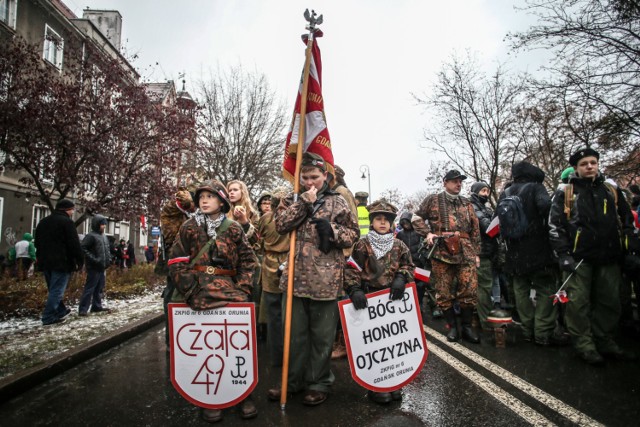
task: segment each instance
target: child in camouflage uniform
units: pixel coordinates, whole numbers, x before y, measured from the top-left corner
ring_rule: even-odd
[[[202,310],[222,306],[229,302],[246,302],[250,300],[253,275],[256,265],[256,258],[244,232],[239,224],[225,216],[231,206],[224,186],[215,179],[203,183],[196,189],[194,201],[199,207],[193,216],[182,224],[172,248],[168,264],[170,273],[176,288],[173,295],[172,302],[186,301],[193,310]],[[250,396],[240,403],[240,417],[247,419],[257,416],[257,407]],[[222,420],[222,409],[202,409],[202,418],[208,422],[216,422]]]
[[[297,229],[297,237],[295,249],[295,276],[293,280],[292,318],[291,327],[290,358],[288,377],[288,390],[293,393],[306,390],[302,403],[312,406],[320,404],[325,401],[335,378],[330,369],[330,359],[338,318],[337,298],[342,292],[343,283],[344,257],[342,249],[350,247],[355,243],[359,235],[358,224],[345,199],[330,189],[327,181],[328,175],[324,158],[315,154],[305,153],[301,166],[301,180],[305,191],[295,199],[292,193],[281,201],[275,215],[276,231],[283,235]],[[281,290],[286,291],[288,284],[288,272],[285,268],[280,284]],[[268,395],[271,400],[280,400],[281,389],[270,389]],[[283,298],[283,316],[286,308],[286,298]]]
[[[370,231],[356,243],[353,249],[352,257],[360,269],[350,265],[345,269],[345,277],[344,286],[356,309],[364,309],[367,305],[366,293],[391,288],[390,296],[393,301],[403,298],[406,284],[414,281],[413,272],[415,267],[412,261],[409,248],[401,240],[394,238],[393,229],[393,223],[396,217],[397,208],[382,198],[368,206],[370,226]],[[368,396],[376,403],[383,404],[402,399],[401,389],[390,393],[368,391]]]

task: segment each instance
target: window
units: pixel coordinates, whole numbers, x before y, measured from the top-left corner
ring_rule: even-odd
[[[54,65],[59,70],[63,69],[62,68],[64,41],[52,28],[45,24],[45,34],[43,56],[44,59]]]
[[[32,219],[33,217],[31,233],[35,238],[35,230],[38,224],[42,219],[50,214],[50,211],[47,205],[37,205],[37,204],[33,206],[33,212]]]
[[[16,18],[17,4],[17,0],[0,0],[0,21],[14,29],[16,28]]]
[[[120,229],[119,238],[124,240],[127,241],[130,239],[130,227],[129,222],[120,222]]]

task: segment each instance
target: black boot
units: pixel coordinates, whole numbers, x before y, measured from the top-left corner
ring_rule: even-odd
[[[450,308],[444,311],[444,315],[447,322],[450,327],[449,333],[447,335],[447,340],[451,342],[459,341],[459,335],[455,313],[453,308]]]
[[[462,325],[462,338],[471,343],[479,343],[480,339],[475,331],[472,326],[473,307],[465,307],[461,309]]]

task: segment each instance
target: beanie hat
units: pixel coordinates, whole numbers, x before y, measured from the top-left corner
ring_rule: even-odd
[[[480,191],[484,188],[489,188],[489,186],[486,182],[478,181],[480,182],[475,182],[471,187],[471,192],[475,194],[479,194]]]
[[[72,209],[76,206],[75,205],[71,200],[66,199],[62,199],[57,202],[55,210],[59,210],[64,211]]]
[[[575,171],[573,167],[568,167],[570,168],[566,168],[561,174],[561,181],[564,183],[568,183],[568,182],[570,175],[574,173]]]

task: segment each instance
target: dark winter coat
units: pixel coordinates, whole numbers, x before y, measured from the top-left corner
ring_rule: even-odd
[[[81,245],[85,256],[86,264],[86,268],[95,271],[104,271],[111,263],[111,259],[110,248],[107,236],[103,233],[100,232],[100,225],[105,219],[102,215],[97,215],[92,219],[91,226],[91,231],[84,238]]]
[[[411,220],[413,215],[411,212],[406,212],[401,215],[399,223],[402,227],[402,221],[407,221],[410,225],[411,228],[408,230],[404,228],[396,234],[396,238],[400,240],[409,248],[412,260],[415,263],[417,263],[418,257],[418,251],[421,245],[423,237],[416,232],[411,224]],[[418,267],[424,267],[423,265]]]
[[[38,223],[35,233],[35,244],[37,252],[37,261],[40,268],[45,271],[50,271],[54,270],[68,272],[76,271],[82,268],[84,262],[84,258],[78,234],[73,221],[64,211],[54,211],[51,215],[47,216]]]
[[[573,198],[569,220],[564,212],[565,202],[565,190],[559,190],[555,193],[549,220],[551,244],[558,255],[569,254],[577,261],[583,259],[589,263],[601,265],[614,263],[620,261],[629,237],[633,235],[633,229],[631,211],[621,191],[616,189],[618,194],[616,207],[614,196],[604,183],[604,177],[600,174],[595,180],[578,178],[574,173],[570,178],[570,184],[573,184]]]
[[[496,255],[498,248],[498,240],[489,236],[486,232],[493,218],[493,211],[481,201],[479,195],[475,194],[471,194],[470,199],[479,222],[481,242],[479,257],[492,259]]]
[[[545,175],[541,169],[527,162],[519,162],[512,167],[513,184],[500,195],[500,199],[509,196],[517,195],[521,198],[524,210],[529,223],[528,229],[523,237],[519,239],[504,239],[507,247],[505,270],[516,275],[526,275],[555,263],[548,235],[548,217],[551,204],[550,196],[542,183]]]

